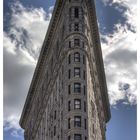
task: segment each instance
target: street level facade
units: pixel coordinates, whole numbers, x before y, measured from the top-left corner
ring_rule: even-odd
[[[38,61],[33,77],[26,100],[21,117],[20,122],[21,127],[25,130],[24,135],[25,140],[105,140],[106,124],[111,118],[107,89],[106,81],[103,62],[96,15],[94,0],[56,0],[56,3],[53,12],[49,27],[44,40]]]

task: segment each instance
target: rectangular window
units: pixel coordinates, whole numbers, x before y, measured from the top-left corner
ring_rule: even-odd
[[[74,83],[74,92],[76,93],[80,93],[81,91],[81,83]]]
[[[74,68],[74,77],[80,77],[80,68]]]
[[[86,93],[86,89],[84,84],[84,96]]]
[[[81,127],[81,116],[75,116],[74,119],[74,127]]]
[[[80,46],[80,40],[78,39],[74,39],[74,45],[76,46]]]
[[[55,109],[54,116],[54,121],[56,118],[56,111]]]
[[[85,47],[85,43],[83,41],[82,43],[82,47],[84,48]]]
[[[71,109],[71,101],[68,101],[68,111],[72,110]]]
[[[81,53],[78,52],[74,53],[74,62],[80,62],[80,54]]]
[[[70,129],[70,121],[71,119],[69,117],[68,122],[68,129]]]
[[[84,120],[84,126],[86,130],[87,128],[87,122],[85,118]]]
[[[71,48],[71,41],[69,41],[69,48]]]
[[[68,73],[68,77],[70,80],[71,76],[71,70],[69,70]]]
[[[79,99],[75,99],[74,102],[74,109],[81,109],[81,100]]]
[[[82,138],[81,134],[74,134],[74,140],[82,140]]]
[[[71,140],[71,136],[68,136],[68,140]]]
[[[71,62],[71,55],[69,55],[68,60],[69,65]]]
[[[84,110],[86,113],[86,102],[84,100]]]
[[[71,94],[71,85],[68,85],[68,94]]]
[[[74,10],[74,14],[75,18],[79,18],[79,10],[77,6]]]

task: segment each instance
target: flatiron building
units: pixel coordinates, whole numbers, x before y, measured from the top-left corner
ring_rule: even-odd
[[[53,12],[49,27],[44,40],[38,61],[33,77],[26,100],[21,117],[20,122],[21,127],[25,130],[24,135],[25,140],[105,140],[106,123],[109,121],[111,116],[107,90],[106,81],[103,62],[96,16],[94,0],[56,0],[56,3]]]

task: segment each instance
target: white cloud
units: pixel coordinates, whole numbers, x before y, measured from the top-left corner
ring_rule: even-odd
[[[21,113],[25,100],[28,90],[33,73],[39,53],[48,27],[51,16],[52,8],[51,6],[47,13],[41,8],[26,8],[19,2],[14,2],[16,3],[11,6],[12,13],[11,14],[11,18],[9,21],[9,28],[7,32],[4,32],[4,131],[13,130],[11,133],[12,136],[18,137],[21,132],[22,134],[22,131],[19,125],[19,120]]]
[[[102,42],[102,46],[104,61],[106,74],[108,87],[109,94],[110,100],[111,105],[116,105],[118,101],[122,101],[125,105],[126,103],[132,105],[136,104],[136,76],[137,78],[136,68],[137,58],[136,60],[137,54],[136,38],[136,33],[128,29],[125,25],[123,26],[119,24],[117,24],[115,28],[114,33],[109,35],[101,35],[101,38],[106,41],[104,42]],[[127,85],[129,85],[129,89],[125,89],[126,84]],[[133,25],[134,27],[136,26],[132,24],[133,22],[130,24]],[[120,87],[121,84],[121,89]]]

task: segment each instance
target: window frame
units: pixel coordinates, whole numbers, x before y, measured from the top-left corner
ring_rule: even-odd
[[[82,140],[82,135],[80,134],[74,134],[74,140]],[[77,135],[77,139],[76,137]]]
[[[80,62],[80,53],[79,52],[75,52],[74,55],[74,62]]]
[[[81,116],[74,116],[74,127],[81,127]]]
[[[81,93],[81,83],[77,82],[75,82],[74,85],[74,93]]]
[[[74,108],[75,110],[78,109],[80,110],[81,108],[81,99],[74,99]]]
[[[79,7],[74,7],[74,18],[79,18]]]
[[[81,75],[81,71],[80,67],[74,67],[74,77],[76,77],[80,78]],[[77,71],[76,72],[76,70],[77,70]]]

